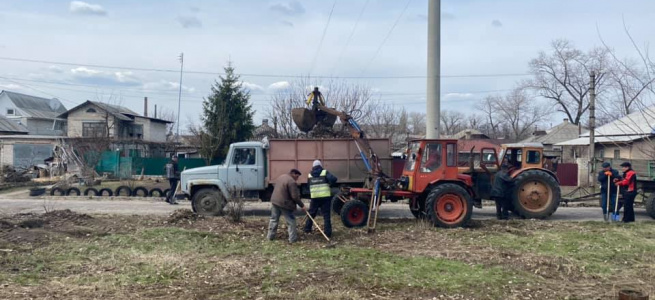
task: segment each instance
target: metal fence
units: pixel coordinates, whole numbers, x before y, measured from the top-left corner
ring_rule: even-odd
[[[165,165],[169,162],[170,158],[152,158],[130,157],[120,157],[120,153],[109,151],[103,153],[101,158],[96,167],[96,171],[101,174],[104,173],[110,173],[121,177],[134,175],[138,175],[159,176],[165,175]],[[189,169],[198,167],[207,166],[206,161],[200,158],[179,158],[178,163],[180,170]],[[217,165],[222,163],[223,159],[215,159],[211,161],[210,165]]]

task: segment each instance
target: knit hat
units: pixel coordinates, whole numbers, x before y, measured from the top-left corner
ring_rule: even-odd
[[[626,167],[631,168],[631,163],[629,162],[624,162],[619,166],[623,167]]]
[[[608,162],[604,162],[602,165],[603,168],[607,168],[611,167],[611,164]]]
[[[315,160],[313,163],[312,167],[314,167],[321,166],[322,168],[322,164],[320,160]]]

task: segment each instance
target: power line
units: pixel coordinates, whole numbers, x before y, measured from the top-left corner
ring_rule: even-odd
[[[392,26],[380,44],[375,53],[371,58],[361,73],[365,73],[368,68],[370,65],[375,59],[391,34],[404,14],[408,7],[412,1],[413,0],[408,0],[405,6],[400,14],[393,24]]]
[[[19,58],[0,57],[0,60],[47,64],[74,66],[79,66],[130,71],[159,72],[172,73],[179,73],[179,70],[154,68],[130,67],[116,66],[93,64],[83,64],[68,62],[40,60]],[[316,75],[311,76],[315,78],[336,79],[425,79],[428,77],[424,75],[379,76],[338,76]],[[440,78],[476,78],[499,77],[509,77],[530,76],[533,74],[525,73],[491,73],[489,74],[469,74],[447,75],[441,75]],[[300,75],[278,74],[239,73],[238,75],[246,77],[282,78],[305,78],[308,76]],[[185,71],[185,74],[191,74],[210,75],[215,76],[224,75],[226,73],[201,71]]]
[[[332,69],[330,72],[331,75],[340,61],[351,40],[355,33],[362,16],[366,9],[370,0],[366,0],[366,1],[360,12],[351,32],[339,55],[337,59],[333,65]]]
[[[313,71],[319,54],[322,47],[323,42],[326,35],[327,30],[329,26],[332,15],[337,2],[336,0],[333,3],[332,7],[328,16],[328,18],[325,26],[318,46],[315,54],[312,60],[312,62],[310,66],[309,75],[310,73],[310,76]]]

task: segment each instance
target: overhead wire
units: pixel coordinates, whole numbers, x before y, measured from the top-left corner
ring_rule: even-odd
[[[356,21],[348,37],[346,42],[341,50],[339,55],[334,63],[332,68],[329,74],[332,75],[337,66],[341,59],[345,51],[349,45],[351,40],[355,33],[359,23],[367,7],[370,0],[366,0],[366,1],[360,12]]]
[[[336,6],[337,0],[335,0],[333,3],[332,7],[328,16],[328,18],[325,26],[315,54],[313,58],[310,67],[309,72],[310,76],[312,74],[316,64],[319,55],[322,48],[322,45],[328,29],[335,6]]]

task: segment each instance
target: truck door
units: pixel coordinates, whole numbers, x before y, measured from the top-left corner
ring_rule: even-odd
[[[228,169],[228,186],[237,188],[243,191],[259,190],[264,188],[264,169],[263,154],[261,153],[261,149],[254,147],[241,147],[239,148],[235,148]]]

